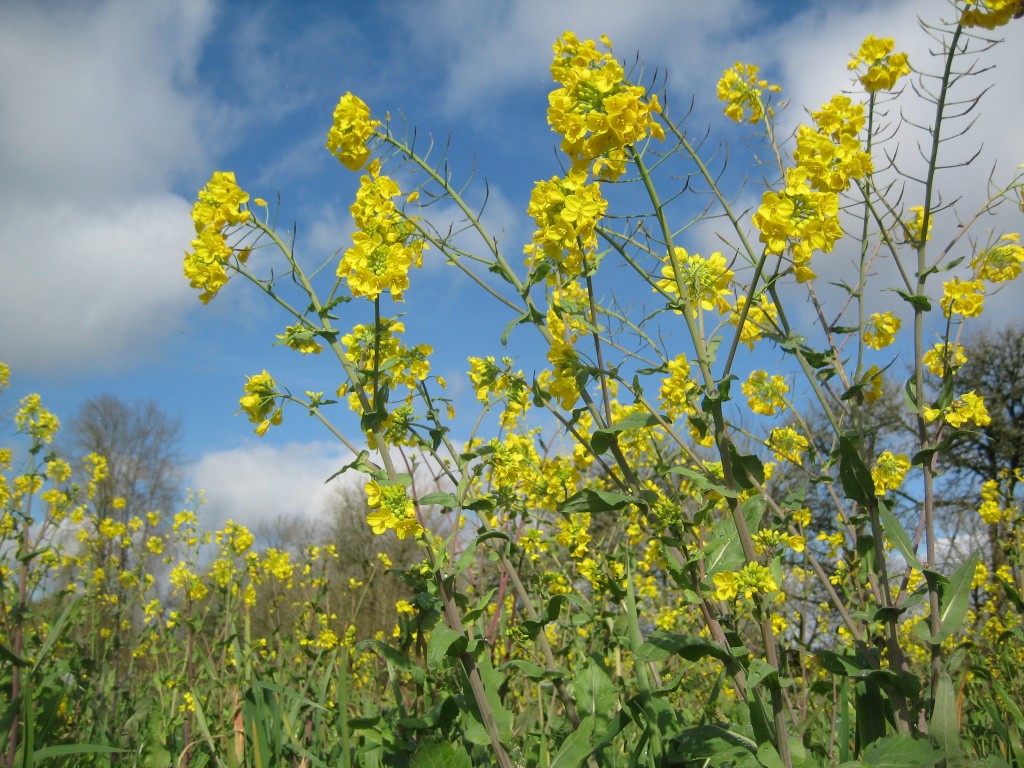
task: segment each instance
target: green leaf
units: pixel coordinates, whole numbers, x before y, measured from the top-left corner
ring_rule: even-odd
[[[434,741],[420,743],[409,763],[410,768],[472,768],[472,761],[470,756],[463,745],[445,741],[432,742]]]
[[[617,510],[632,504],[643,504],[644,500],[638,497],[612,492],[587,488],[578,492],[558,505],[558,511],[564,514],[570,514],[584,512],[597,513]]]
[[[976,551],[949,577],[947,584],[939,583],[940,615],[940,624],[937,636],[931,638],[932,643],[939,644],[960,629],[968,609],[971,585],[979,557]]]
[[[551,768],[575,768],[583,763],[592,752],[593,748],[591,742],[596,723],[596,717],[588,716],[581,721],[579,726],[571,732],[562,743],[551,764]]]
[[[716,642],[695,636],[680,634],[663,630],[655,630],[637,651],[637,658],[644,661],[661,661],[672,655],[677,655],[690,662],[696,662],[703,658],[710,656],[727,663],[732,659],[729,649]]]
[[[738,497],[738,492],[731,490],[711,479],[704,473],[688,467],[682,466],[679,466],[668,469],[667,474],[679,474],[684,476],[700,489],[706,491],[714,492],[724,497],[733,498]]]
[[[925,739],[915,739],[909,734],[903,733],[877,739],[863,750],[861,757],[863,762],[876,768],[929,768],[943,759],[944,754]]]
[[[762,462],[755,454],[740,454],[734,445],[730,442],[728,446],[728,452],[732,465],[735,479],[741,488],[748,489],[764,484],[764,468]]]
[[[947,758],[963,757],[960,741],[956,695],[952,681],[946,669],[940,669],[935,693],[933,710],[929,724],[928,733],[946,753]]]
[[[419,505],[437,505],[451,509],[457,509],[459,505],[458,499],[452,493],[438,492],[432,492],[420,498]]]
[[[617,689],[599,658],[593,653],[578,672],[573,683],[573,690],[580,715],[586,717],[592,717],[605,722],[609,721],[617,704]]]
[[[848,498],[861,504],[867,506],[874,500],[874,484],[869,470],[858,452],[855,441],[850,436],[841,436],[839,441],[840,479],[845,493]]]
[[[915,309],[923,312],[927,312],[931,311],[932,307],[931,303],[927,296],[911,294],[907,292],[897,289],[896,292],[899,296],[912,305]]]
[[[900,522],[891,511],[886,503],[879,500],[878,507],[883,529],[889,542],[894,545],[901,554],[907,564],[920,571],[923,567],[916,555],[910,538]]]
[[[617,434],[629,430],[654,426],[659,424],[659,420],[655,415],[648,413],[631,413],[620,421],[606,428],[595,430],[591,438],[591,446],[595,454],[599,455],[607,452],[615,440]]]
[[[430,669],[439,669],[444,665],[446,658],[457,656],[464,652],[468,644],[468,638],[464,635],[453,630],[443,623],[438,623],[431,631],[427,649],[427,664]]]

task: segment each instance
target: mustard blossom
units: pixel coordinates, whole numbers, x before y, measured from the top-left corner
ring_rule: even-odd
[[[850,70],[860,69],[863,65],[867,69],[859,77],[860,82],[869,93],[885,90],[891,90],[899,79],[911,72],[906,54],[901,52],[893,53],[895,46],[893,38],[877,38],[870,34],[863,42],[857,54],[847,65]]]
[[[341,97],[335,109],[333,122],[327,137],[327,148],[347,169],[357,172],[365,166],[371,155],[368,144],[382,122],[370,118],[371,112],[368,106],[361,99],[350,92],[346,92]]]
[[[601,52],[594,40],[580,40],[568,30],[555,41],[551,75],[560,86],[549,94],[548,123],[562,138],[562,150],[571,158],[573,171],[584,170],[598,177],[614,180],[623,174],[628,157],[627,149],[649,136],[662,140],[665,132],[653,117],[662,111],[656,95],[648,97],[645,88],[629,84],[622,66],[611,54],[611,42],[605,35],[599,39],[606,52]]]
[[[763,92],[775,93],[781,91],[781,86],[769,84],[767,80],[759,78],[759,66],[737,62],[730,68],[725,70],[717,85],[717,96],[719,100],[726,103],[724,110],[725,115],[737,123],[745,121],[752,123],[758,123],[766,116],[773,117],[773,111],[762,96]]]
[[[863,337],[865,344],[874,349],[880,350],[892,344],[901,325],[901,320],[889,311],[881,313],[872,313],[863,332]]]

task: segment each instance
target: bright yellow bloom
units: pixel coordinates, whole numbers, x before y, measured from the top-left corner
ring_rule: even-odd
[[[764,332],[774,332],[778,318],[778,311],[776,305],[762,296],[748,310],[740,335],[740,341],[746,344],[750,349],[754,348],[755,343],[761,339]],[[747,297],[741,294],[737,299],[729,318],[730,325],[738,325],[743,308],[746,304]]]
[[[659,394],[661,405],[669,417],[674,420],[696,411],[690,402],[690,398],[696,394],[698,386],[691,376],[691,369],[686,355],[681,354],[667,363],[668,376],[662,380]]]
[[[414,222],[417,217],[408,217],[398,209],[393,199],[402,195],[399,186],[392,178],[379,174],[380,164],[375,162],[371,165],[369,174],[362,176],[355,203],[350,208],[356,228],[352,235],[353,246],[346,251],[337,268],[338,277],[345,279],[353,296],[376,300],[382,292],[389,291],[395,301],[403,301],[403,292],[409,288],[408,272],[412,266],[421,267],[423,251],[427,246],[418,234]]]
[[[988,426],[991,422],[991,418],[986,409],[983,398],[972,391],[960,396],[944,409],[924,408],[925,421],[933,421],[941,414],[945,421],[953,427],[958,428],[971,421],[978,426]]]
[[[979,27],[990,30],[1006,24],[1022,10],[1022,0],[965,0],[965,8],[961,16],[961,24],[966,27]]]
[[[492,355],[485,358],[469,357],[470,368],[469,377],[476,392],[477,399],[484,404],[500,400],[504,401],[504,409],[499,422],[504,426],[510,426],[529,409],[533,397],[522,371],[512,371],[513,360],[505,356],[501,360],[500,368]]]
[[[984,285],[979,281],[963,281],[955,277],[943,284],[944,295],[940,302],[946,317],[950,317],[953,314],[959,314],[965,317],[976,317],[982,312],[985,295]]]
[[[1019,233],[1011,233],[1003,236],[995,246],[980,253],[972,260],[971,265],[979,278],[993,282],[1004,282],[1015,278],[1021,273],[1021,266],[1024,261],[1024,248],[1019,243]]]
[[[778,591],[779,587],[772,576],[768,567],[756,562],[748,562],[739,572],[721,572],[714,575],[713,580],[716,588],[715,597],[721,600],[731,600],[742,594],[745,599],[751,599],[756,595],[767,595]]]
[[[278,340],[283,344],[294,350],[301,352],[303,354],[319,354],[323,348],[316,340],[316,332],[307,326],[300,324],[297,324],[286,327],[285,333],[276,335]]]
[[[371,156],[368,144],[381,122],[370,118],[370,109],[363,101],[347,91],[340,99],[334,113],[333,123],[327,138],[327,149],[349,169],[355,172],[361,170]]]
[[[664,257],[661,271],[662,277],[656,284],[656,289],[668,294],[678,296],[695,318],[699,308],[708,311],[716,308],[721,314],[731,309],[725,298],[730,292],[730,282],[734,275],[733,271],[727,268],[725,259],[720,252],[713,253],[706,259],[697,254],[689,254],[684,248],[676,246],[674,250],[675,259],[679,269],[678,279],[672,263],[668,256]]]
[[[249,377],[244,388],[245,393],[240,399],[241,410],[247,412],[250,422],[258,424],[255,432],[261,436],[266,432],[270,425],[279,425],[282,420],[282,411],[279,406],[275,411],[274,407],[278,394],[275,381],[265,369],[262,373]]]
[[[789,461],[798,465],[802,463],[802,454],[809,446],[809,440],[791,427],[775,428],[770,433],[767,443],[779,461]]]
[[[876,496],[885,496],[887,491],[899,488],[902,484],[906,474],[911,466],[909,458],[901,454],[895,454],[887,450],[881,453],[876,460],[871,472],[874,483],[874,492]]]
[[[653,116],[662,112],[656,96],[647,97],[645,88],[628,84],[622,65],[611,55],[611,43],[605,35],[599,40],[608,52],[600,53],[594,40],[581,41],[568,30],[553,44],[554,58],[551,68],[552,78],[561,86],[549,94],[548,121],[554,131],[562,136],[562,150],[572,159],[572,171],[585,171],[601,178],[616,180],[624,171],[628,155],[626,149],[650,136],[663,140],[664,132]]]
[[[786,406],[785,395],[789,390],[784,378],[778,375],[769,376],[765,370],[754,370],[742,386],[743,394],[747,396],[750,408],[756,413],[763,415],[773,415]]]
[[[524,250],[528,257],[527,262],[531,269],[537,269],[543,261],[551,264],[556,270],[549,276],[549,282],[556,282],[555,278],[561,276],[560,282],[582,276],[585,265],[593,268],[594,264],[585,264],[586,255],[597,249],[596,227],[607,208],[607,201],[603,198],[599,183],[586,184],[586,172],[582,170],[571,171],[565,178],[554,177],[547,181],[536,182],[527,211],[538,227],[533,234],[532,241]]]
[[[891,90],[899,79],[911,72],[906,53],[892,53],[895,46],[893,38],[877,38],[870,34],[863,42],[856,57],[848,63],[849,70],[859,69],[863,64],[867,69],[859,78],[861,83],[869,93],[885,90]]]
[[[767,80],[759,79],[759,66],[737,62],[731,68],[725,70],[717,85],[717,98],[727,104],[723,111],[729,118],[738,123],[746,120],[751,123],[758,123],[767,115],[772,118],[773,112],[762,97],[763,91],[780,92],[781,86],[769,84]]]
[[[911,241],[919,243],[922,239],[922,232],[924,221],[924,206],[914,206],[909,209],[915,216],[914,220],[905,224],[907,233]],[[928,232],[924,239],[930,241],[934,220],[934,215],[930,215],[928,223]]]
[[[847,189],[852,178],[863,178],[872,171],[871,158],[857,137],[865,124],[864,105],[855,103],[847,96],[837,95],[811,115],[817,129],[804,125],[798,128],[793,158],[796,166],[805,172],[811,187],[820,192],[841,192]]]
[[[401,540],[408,535],[419,535],[423,530],[416,519],[415,504],[408,496],[404,487],[397,484],[382,484],[376,480],[372,480],[366,484],[367,504],[372,510],[367,516],[367,521],[375,534],[382,534],[389,529],[393,529]]]
[[[931,373],[937,376],[944,376],[947,367],[954,372],[962,365],[968,361],[963,348],[959,343],[951,345],[947,343],[936,343],[933,348],[924,354],[922,358],[923,363]]]
[[[226,243],[225,230],[248,222],[252,215],[245,206],[250,196],[237,185],[233,172],[213,172],[209,183],[199,192],[192,214],[197,236],[192,242],[192,252],[186,252],[184,263],[184,274],[192,287],[204,290],[199,299],[204,303],[208,303],[228,280],[225,266],[236,251]],[[250,253],[247,248],[237,252],[239,261],[244,263]]]
[[[901,320],[889,311],[882,313],[872,313],[863,332],[864,342],[870,347],[876,349],[885,348],[894,342],[896,334],[901,326]]]
[[[22,398],[19,403],[20,406],[14,417],[17,432],[28,436],[37,444],[48,444],[53,441],[60,427],[60,423],[57,416],[42,406],[40,395],[33,393]]]

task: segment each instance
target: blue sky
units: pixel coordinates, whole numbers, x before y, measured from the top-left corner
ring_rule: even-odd
[[[484,219],[514,257],[533,229],[524,212],[533,181],[558,174],[557,139],[545,122],[551,43],[566,28],[583,37],[611,36],[617,56],[631,60],[638,50],[646,73],[667,73],[668,110],[678,116],[694,100],[689,126],[699,134],[709,125],[739,159],[744,153],[743,129],[726,124],[713,97],[722,70],[738,59],[758,64],[791,102],[782,122],[787,129],[850,81],[845,62],[868,33],[893,36],[915,64],[926,60],[930,40],[917,27],[918,14],[950,13],[942,0],[795,3],[728,0],[713,3],[609,0],[339,3],[94,0],[88,4],[16,1],[0,5],[0,357],[13,371],[9,402],[37,390],[49,406],[67,418],[89,397],[109,392],[125,400],[152,399],[183,421],[190,486],[206,490],[211,521],[319,513],[325,492],[321,481],[345,460],[343,452],[313,421],[296,412],[261,441],[236,406],[246,376],[266,368],[296,389],[330,389],[336,375],[326,361],[311,361],[271,346],[286,320],[244,285],[232,284],[204,308],[181,275],[181,257],[192,236],[190,204],[213,170],[231,170],[252,195],[281,201],[280,222],[297,227],[299,245],[312,263],[345,245],[350,231],[346,213],[357,183],[323,148],[336,99],[347,89],[358,93],[378,115],[388,111],[448,148],[455,178],[474,176],[470,200],[482,201],[484,178],[490,193]],[[409,341],[434,344],[433,371],[447,376],[464,414],[474,410],[464,374],[467,354],[503,354],[496,341],[510,314],[450,271],[431,260],[413,279],[407,304]],[[956,175],[965,213],[997,159],[1009,168],[1024,162],[1019,126],[1024,124],[1018,73],[1024,69],[1023,21],[1011,24],[983,83],[993,85],[974,135],[984,140],[984,155]],[[529,371],[539,353],[529,329],[520,329],[511,345]],[[1020,285],[991,300],[997,317],[1020,316]],[[714,227],[694,228],[692,250],[715,250]],[[952,216],[938,225],[937,238],[957,225]],[[906,162],[915,150],[913,137],[904,147]],[[1019,218],[999,225],[1019,231]]]

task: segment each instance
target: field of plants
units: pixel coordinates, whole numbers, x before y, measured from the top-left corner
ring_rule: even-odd
[[[110,456],[60,451],[60,421],[36,394],[5,405],[0,460],[0,766],[538,766],[1024,766],[1024,585],[1020,489],[1024,477],[1018,376],[993,376],[994,360],[1020,349],[1024,333],[986,338],[985,301],[1019,276],[1024,256],[1018,233],[990,227],[1021,220],[1024,176],[1016,165],[994,168],[977,210],[959,210],[956,165],[970,157],[972,112],[987,106],[972,77],[1022,8],[1020,0],[960,0],[941,9],[954,21],[925,20],[934,58],[912,62],[889,37],[851,40],[850,89],[814,106],[792,136],[777,133],[786,85],[767,82],[753,63],[736,63],[716,85],[726,115],[749,130],[746,142],[729,148],[663,107],[658,81],[613,54],[611,41],[564,34],[554,43],[547,122],[560,140],[562,174],[535,182],[527,212],[536,229],[529,243],[505,244],[489,231],[438,147],[349,92],[339,98],[326,150],[360,181],[351,210],[355,231],[330,264],[308,263],[269,203],[221,170],[198,192],[183,273],[204,304],[224,290],[251,290],[282,320],[276,342],[296,351],[287,374],[252,371],[239,402],[260,436],[288,419],[313,417],[352,453],[343,475],[360,493],[346,502],[348,534],[268,547],[242,524],[204,529],[200,491],[177,510],[141,509],[111,482]],[[465,366],[478,408],[472,433],[455,432],[448,383],[431,369],[431,346],[408,342],[400,302],[413,295],[426,252],[512,317]],[[508,337],[531,334],[547,362],[534,376],[500,351]],[[337,364],[337,390],[307,391],[302,364],[312,354]],[[720,250],[697,254],[691,233],[713,229]],[[896,161],[909,135],[919,167]],[[746,181],[727,171],[726,160],[751,168]],[[908,103],[928,121],[904,125]],[[757,203],[747,210],[736,203],[755,186]],[[458,209],[456,226],[431,214]],[[17,373],[0,364],[0,390]],[[646,302],[619,302],[627,289]]]

